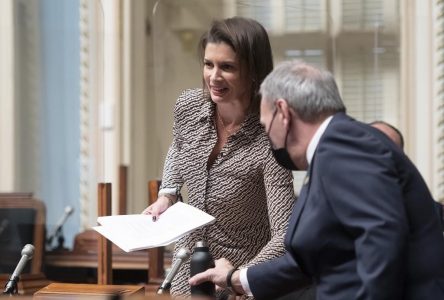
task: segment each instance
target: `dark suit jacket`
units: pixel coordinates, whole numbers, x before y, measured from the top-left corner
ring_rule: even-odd
[[[248,269],[247,276],[253,295],[258,299],[271,299],[281,293],[286,293],[311,279],[316,283],[317,299],[338,300],[363,299],[387,300],[402,299],[444,299],[444,241],[431,195],[423,179],[415,167],[397,146],[378,130],[367,125],[353,120],[344,114],[340,113],[335,115],[321,138],[307,173],[307,179],[294,206],[285,241],[287,252],[284,256]]]
[[[435,202],[435,209],[437,213],[441,227],[442,231],[444,231],[444,208],[442,204],[438,202]]]

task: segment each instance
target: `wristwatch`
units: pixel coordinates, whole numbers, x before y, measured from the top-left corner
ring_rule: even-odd
[[[230,292],[231,293],[237,296],[238,296],[242,295],[235,290],[232,285],[232,277],[234,273],[235,272],[239,270],[236,266],[235,268],[233,268],[227,273],[226,282],[227,288]]]

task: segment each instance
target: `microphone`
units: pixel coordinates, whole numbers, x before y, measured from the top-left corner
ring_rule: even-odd
[[[70,206],[66,206],[64,212],[64,213],[60,219],[59,220],[56,226],[51,235],[50,234],[47,240],[47,243],[50,244],[54,238],[59,232],[64,224],[67,220],[69,216],[73,213],[74,209]]]
[[[28,260],[32,259],[34,252],[34,246],[30,244],[26,244],[22,250],[21,253],[22,256],[14,271],[6,285],[3,294],[13,294],[17,293],[17,284],[19,280],[19,277],[25,266]]]
[[[189,258],[191,253],[190,252],[187,248],[180,248],[178,251],[176,256],[176,260],[173,265],[170,271],[158,289],[157,294],[163,294],[163,291],[169,289],[171,285],[171,282],[179,270],[179,269],[184,262]]]

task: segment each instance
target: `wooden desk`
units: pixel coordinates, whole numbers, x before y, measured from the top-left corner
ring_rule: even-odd
[[[53,251],[55,252],[47,252],[44,258],[44,270],[47,278],[53,281],[58,281],[74,283],[97,283],[97,269],[98,261],[97,252]],[[148,280],[149,258],[146,250],[127,253],[117,248],[113,248],[113,256],[112,263],[114,283],[119,284],[131,284],[146,283]],[[172,258],[170,254],[165,255],[164,264],[166,268],[170,267]]]
[[[31,295],[42,288],[42,287],[46,286],[51,283],[42,273],[34,274],[30,274],[26,273],[21,275],[17,285],[18,289],[18,295]],[[10,277],[10,274],[0,274],[0,288],[4,288],[0,291],[3,292],[5,286],[8,281]]]
[[[75,238],[73,251],[63,250],[58,250],[46,252],[44,258],[44,272],[49,280],[60,282],[79,283],[97,283],[98,252],[97,239],[99,235],[95,230],[87,230],[78,234]],[[150,260],[147,250],[137,251],[127,253],[116,246],[112,244],[112,257],[113,279],[113,284],[131,284],[148,283],[149,262]],[[171,266],[172,255],[170,252],[164,254],[164,265],[166,269]],[[158,284],[159,279],[153,278],[150,276],[150,283]]]
[[[97,268],[98,263],[97,260],[97,252],[83,253],[79,253],[68,251],[58,251],[56,252],[48,252],[45,256],[44,263],[46,266],[57,267],[69,267],[92,268]],[[113,251],[113,263],[112,265],[113,269],[148,270],[149,259],[146,251],[138,251],[129,253]]]
[[[114,297],[131,296],[137,296],[144,297],[144,286],[126,285],[107,285],[85,284],[54,283],[53,283],[34,293],[34,299],[92,299],[90,298],[98,299],[113,299]]]

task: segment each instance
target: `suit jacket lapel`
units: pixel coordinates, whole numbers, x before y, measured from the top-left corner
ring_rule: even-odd
[[[295,203],[292,212],[290,219],[285,240],[285,245],[289,245],[296,229],[300,216],[304,208],[307,198],[310,184],[311,170],[311,166],[304,179],[302,188],[301,189],[298,198]]]
[[[338,120],[347,119],[345,118],[351,119],[343,113],[336,113],[330,123],[325,130],[320,140],[310,164],[307,169],[307,173],[297,200],[293,207],[292,213],[290,218],[286,236],[285,239],[285,245],[290,245],[299,220],[304,207],[307,200],[310,186],[313,167],[315,160],[317,148],[318,148],[320,143],[322,143],[323,138],[328,131],[331,124]]]

